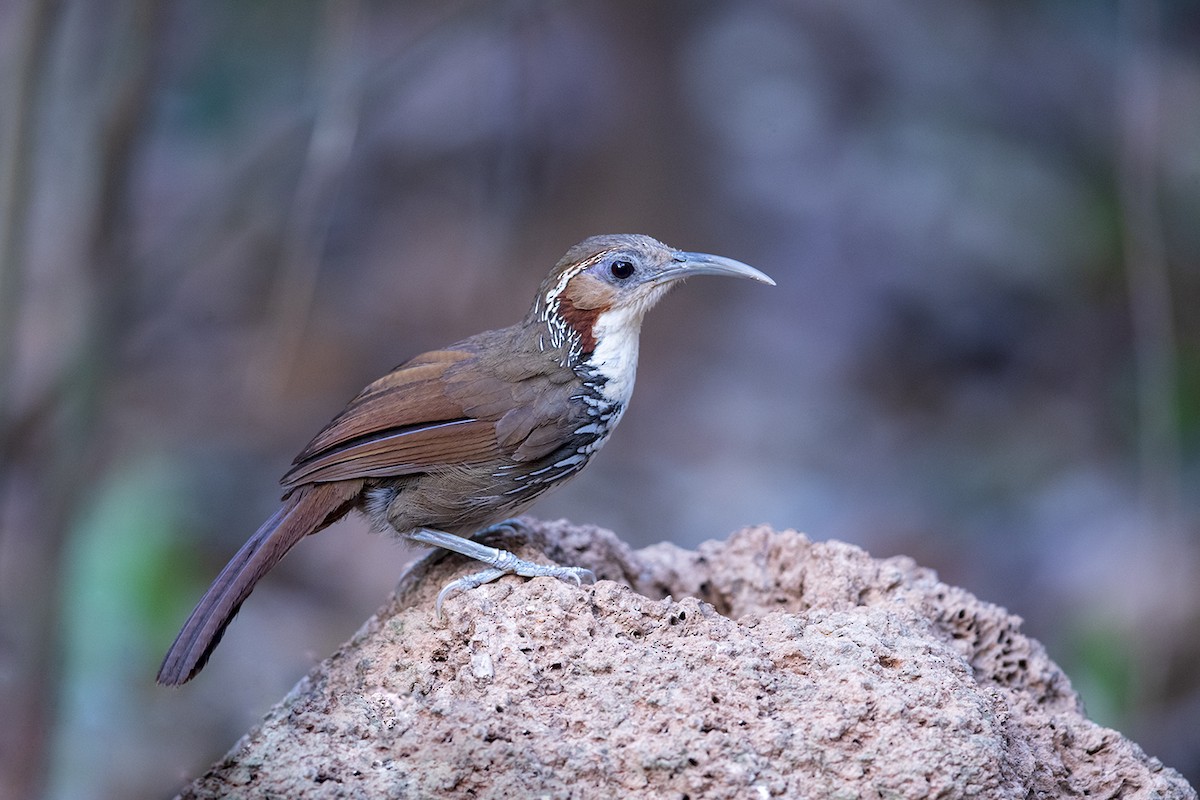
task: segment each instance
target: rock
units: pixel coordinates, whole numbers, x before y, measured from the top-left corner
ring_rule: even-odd
[[[633,552],[608,531],[559,523],[535,523],[534,542],[503,541],[523,557],[591,567],[601,580],[581,588],[559,580],[510,578],[447,598],[444,621],[434,619],[433,601],[442,584],[474,567],[458,557],[428,556],[403,577],[394,597],[341,649],[307,676],[229,755],[183,792],[181,797],[394,798],[422,797],[673,798],[1046,798],[1050,797],[1197,798],[1183,778],[1118,733],[1088,721],[1066,676],[1008,612],[943,583],[907,558],[873,559],[861,549],[838,542],[813,543],[799,533],[751,527],[692,552],[664,544]]]

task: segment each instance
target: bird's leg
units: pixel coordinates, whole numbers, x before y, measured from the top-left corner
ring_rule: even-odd
[[[537,564],[519,558],[509,551],[496,548],[456,535],[432,529],[418,529],[407,534],[407,538],[420,543],[452,551],[489,565],[489,569],[468,575],[450,582],[440,592],[435,605],[435,613],[440,619],[442,603],[446,596],[455,591],[466,591],[490,582],[506,574],[514,574],[526,577],[553,577],[565,580],[572,580],[579,586],[583,581],[594,582],[596,577],[592,571],[584,568]],[[523,524],[515,520],[507,520],[480,532],[488,533],[504,529],[516,529]]]

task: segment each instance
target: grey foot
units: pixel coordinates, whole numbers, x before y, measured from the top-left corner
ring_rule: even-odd
[[[408,538],[429,545],[443,548],[469,557],[488,565],[488,569],[452,581],[441,590],[436,601],[435,612],[440,620],[442,603],[447,595],[458,590],[466,591],[483,585],[507,574],[514,574],[526,577],[551,577],[574,581],[576,585],[581,585],[583,581],[596,582],[593,571],[584,568],[537,564],[516,557],[513,553],[445,532],[427,529],[421,529],[408,534]],[[526,526],[514,518],[491,526],[480,533],[490,533],[502,530],[518,531]]]
[[[496,567],[477,572],[449,582],[440,591],[435,604],[436,617],[441,620],[443,600],[454,591],[468,591],[495,580],[507,574],[515,574],[524,577],[553,577],[574,582],[577,586],[582,584],[585,580],[590,583],[595,583],[595,575],[591,570],[584,568],[537,564],[519,559],[507,551],[499,551],[512,559],[513,568],[507,569]]]

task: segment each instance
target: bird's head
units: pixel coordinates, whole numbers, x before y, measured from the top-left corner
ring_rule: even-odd
[[[598,340],[608,332],[636,341],[644,315],[671,288],[689,277],[699,275],[719,275],[748,278],[774,286],[774,281],[762,272],[735,260],[713,255],[676,250],[648,236],[635,234],[593,236],[570,248],[540,287],[528,320],[547,325],[550,337],[549,346],[566,348],[572,360],[587,357],[596,348]]]

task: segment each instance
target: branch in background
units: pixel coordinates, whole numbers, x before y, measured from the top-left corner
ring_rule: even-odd
[[[357,1],[328,0],[318,38],[313,80],[318,85],[315,117],[303,166],[286,220],[280,259],[265,319],[274,328],[251,363],[249,378],[254,394],[275,396],[282,392],[298,356],[315,291],[319,268],[331,221],[334,204],[347,169],[359,126],[363,88],[354,57],[359,26],[360,6]]]
[[[1118,75],[1118,188],[1137,375],[1139,452],[1143,502],[1155,528],[1168,535],[1181,533],[1181,460],[1179,425],[1175,410],[1177,349],[1171,304],[1171,292],[1158,197],[1158,174],[1162,116],[1160,88],[1161,59],[1159,6],[1155,0],[1124,0],[1121,5],[1121,27],[1126,50]]]
[[[1118,64],[1118,191],[1136,368],[1138,457],[1146,539],[1157,539],[1165,552],[1187,553],[1178,545],[1185,533],[1182,500],[1182,448],[1176,407],[1178,350],[1172,310],[1170,281],[1158,195],[1162,120],[1161,93],[1161,9],[1156,0],[1123,0],[1120,10],[1124,57]],[[1155,620],[1152,632],[1143,630],[1141,647],[1136,655],[1138,707],[1146,707],[1167,695],[1171,643],[1178,635],[1177,621],[1166,615]],[[1195,578],[1191,570],[1163,570],[1158,581],[1180,584],[1173,596],[1183,596]]]
[[[29,7],[27,19],[22,29],[20,52],[15,65],[11,102],[4,104],[8,109],[8,130],[2,132],[0,155],[0,377],[0,465],[8,462],[5,443],[11,439],[10,424],[15,415],[11,409],[14,391],[13,370],[16,358],[16,341],[26,253],[26,225],[32,202],[32,178],[39,107],[51,44],[61,5],[60,0],[36,0]]]
[[[14,464],[15,440],[26,421],[14,412],[16,345],[24,281],[27,237],[26,228],[34,192],[33,171],[41,98],[44,93],[48,59],[60,16],[59,0],[41,0],[31,3],[20,33],[20,51],[12,70],[13,80],[5,107],[9,109],[0,152],[0,552],[5,557],[0,566],[0,624],[4,679],[0,686],[0,707],[4,708],[5,725],[0,728],[0,784],[12,792],[14,797],[31,796],[39,779],[40,758],[29,759],[30,746],[35,754],[42,753],[52,722],[41,713],[45,706],[28,702],[24,680],[27,666],[20,661],[23,649],[37,633],[22,616],[28,607],[15,574],[19,558],[22,570],[34,568],[24,563],[25,550],[38,550],[39,542],[17,541],[21,515],[13,506],[21,486]]]

